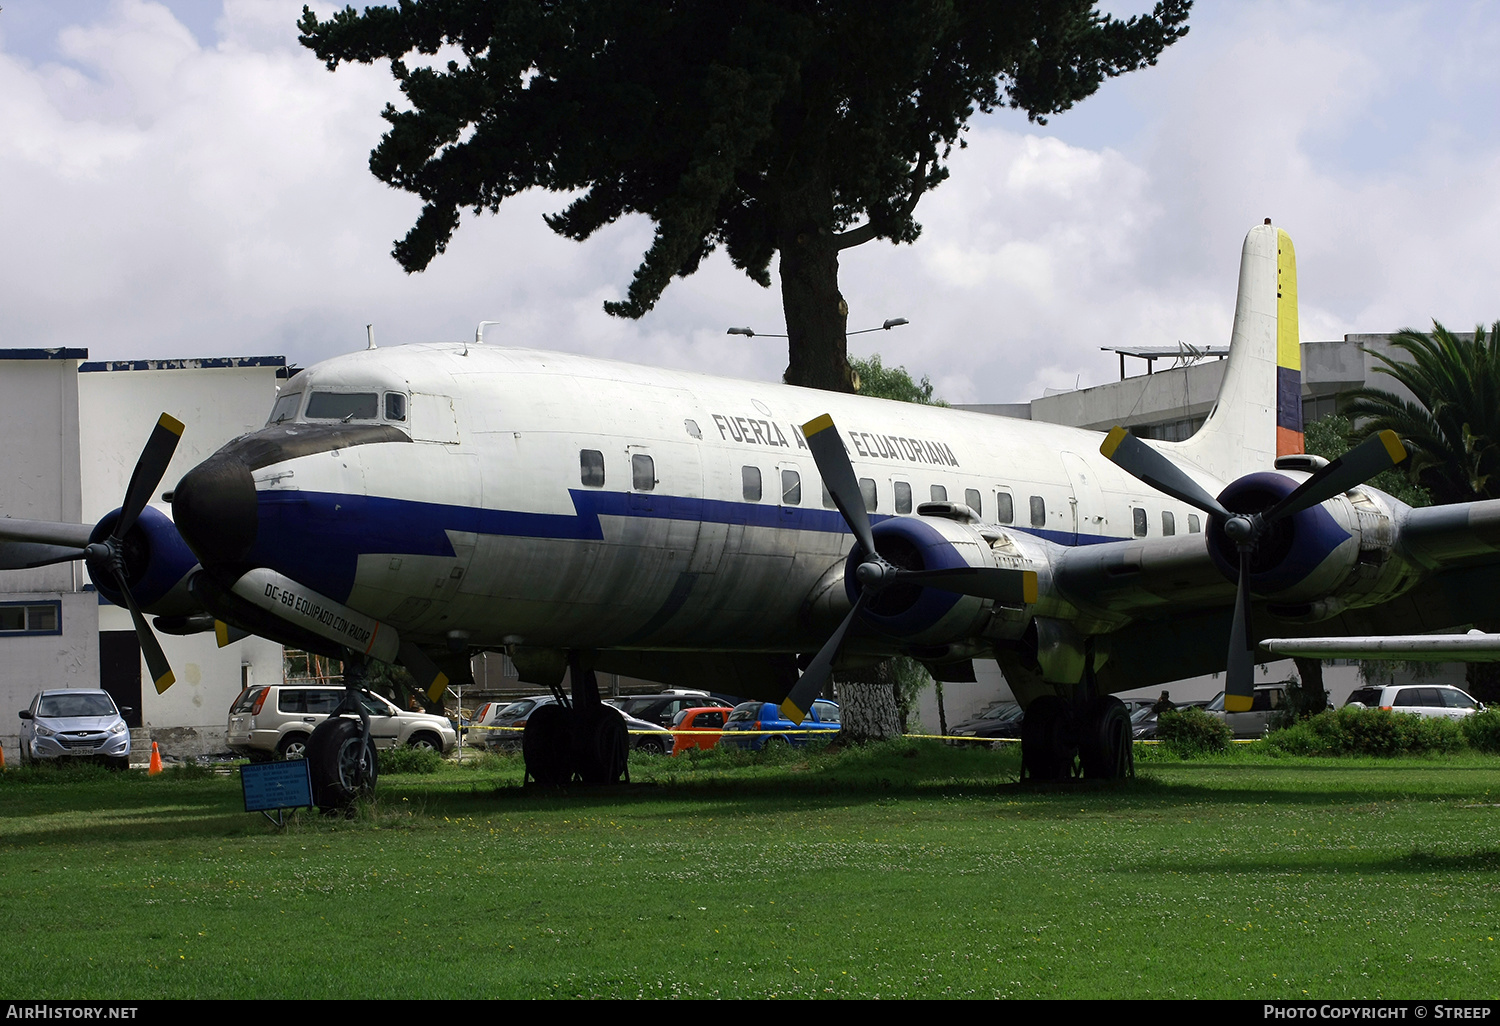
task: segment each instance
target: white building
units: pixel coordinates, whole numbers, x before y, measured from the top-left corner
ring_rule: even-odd
[[[166,410],[185,424],[185,432],[159,489],[168,491],[183,474],[229,440],[262,425],[275,399],[278,379],[288,374],[284,357],[264,357],[86,363],[87,350],[0,350],[0,419],[11,442],[6,474],[0,478],[0,515],[26,519],[92,523],[120,505],[136,461],[159,415]],[[0,575],[0,739],[12,759],[17,751],[18,713],[38,689],[59,687],[106,688],[121,706],[133,709],[126,722],[147,728],[168,754],[188,755],[220,749],[230,702],[246,682],[281,680],[282,646],[251,637],[219,650],[211,634],[159,637],[178,680],[164,696],[143,685],[143,661],[128,611],[107,603],[95,592],[83,564],[74,562]],[[152,504],[170,516],[170,507],[158,496]]]

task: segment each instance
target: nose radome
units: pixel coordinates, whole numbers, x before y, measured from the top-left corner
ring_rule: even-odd
[[[205,567],[244,562],[255,541],[258,528],[256,491],[250,470],[238,455],[220,452],[189,471],[176,487],[172,502],[174,521],[183,539]]]

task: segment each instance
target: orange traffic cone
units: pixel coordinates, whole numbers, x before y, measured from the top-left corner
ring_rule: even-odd
[[[155,775],[162,772],[162,763],[157,744],[154,740],[152,744],[150,760],[148,770],[148,775]]]
[[[6,766],[3,748],[3,742],[0,742],[0,771],[5,771]]]

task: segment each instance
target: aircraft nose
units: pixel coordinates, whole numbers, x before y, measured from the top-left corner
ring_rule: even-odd
[[[258,528],[257,495],[250,469],[237,453],[221,451],[188,472],[176,487],[172,502],[175,525],[186,543],[204,566],[243,563],[255,541]]]

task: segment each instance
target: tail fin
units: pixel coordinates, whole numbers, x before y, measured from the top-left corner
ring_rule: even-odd
[[[1289,235],[1268,221],[1251,229],[1244,242],[1229,357],[1217,399],[1203,426],[1189,439],[1161,447],[1195,463],[1226,481],[1273,466],[1276,456],[1303,452],[1300,356],[1295,255]]]

